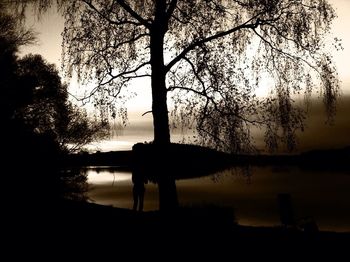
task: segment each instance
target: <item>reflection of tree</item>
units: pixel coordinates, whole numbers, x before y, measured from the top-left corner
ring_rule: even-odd
[[[88,190],[87,175],[86,170],[79,168],[68,168],[70,169],[65,169],[60,171],[60,192],[61,196],[65,199],[69,199],[77,201],[84,201],[88,199],[87,195],[86,194]]]
[[[172,144],[160,147],[158,144],[144,144],[138,143],[133,146],[132,164],[133,170],[133,176],[145,177],[152,182],[157,183],[159,188],[159,206],[161,210],[171,210],[178,206],[178,203],[175,180],[205,176],[224,169],[228,167],[232,162],[231,156],[227,154],[206,148],[192,145]]]

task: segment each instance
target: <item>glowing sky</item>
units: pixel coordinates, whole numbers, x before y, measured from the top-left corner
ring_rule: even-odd
[[[27,24],[33,28],[38,34],[39,41],[38,45],[26,47],[22,49],[22,54],[31,53],[37,53],[42,55],[45,59],[51,63],[55,63],[59,68],[61,59],[61,45],[62,39],[61,34],[64,24],[63,18],[53,10],[52,10],[44,15],[42,19],[38,21],[34,16],[29,16],[28,19]],[[350,18],[349,14],[350,10],[350,0],[329,0],[335,9],[339,17],[334,21],[331,34],[329,38],[332,39],[335,37],[341,38],[344,49],[343,51],[333,52],[334,60],[337,66],[340,78],[343,83],[343,91],[350,94],[350,71],[348,65],[349,65],[350,51],[350,34],[348,34],[350,26]],[[138,103],[147,104],[143,101],[148,100],[143,94],[141,98],[131,104],[140,104]],[[142,82],[144,87],[145,80],[141,80],[140,83]],[[137,84],[134,86],[141,86]]]
[[[327,130],[327,128],[322,128],[326,131],[322,133],[316,132],[320,137],[318,138],[325,141],[324,145],[350,144],[350,139],[345,138],[350,130],[350,124],[348,119],[348,111],[350,114],[350,107],[347,106],[350,101],[347,96],[350,95],[350,72],[349,68],[350,48],[350,34],[348,34],[350,26],[350,0],[328,0],[336,10],[338,17],[333,23],[331,35],[329,37],[330,40],[337,37],[342,39],[343,51],[336,52],[332,52],[336,66],[337,66],[342,88],[343,98],[340,102],[340,106],[338,112],[338,118],[337,129]],[[134,85],[134,90],[139,94],[128,103],[129,118],[130,124],[124,131],[124,139],[117,138],[115,143],[120,143],[116,146],[120,149],[129,149],[134,142],[148,140],[152,140],[152,119],[150,114],[141,118],[142,113],[151,109],[151,102],[150,81],[147,79],[142,79]],[[62,39],[61,34],[64,24],[63,18],[53,10],[45,14],[39,21],[33,16],[29,16],[26,23],[38,33],[38,45],[22,48],[21,54],[34,53],[41,54],[49,63],[55,63],[60,69],[61,53],[61,45]],[[320,129],[318,123],[324,124],[324,120],[320,119],[317,123],[318,114],[310,117],[309,126],[309,131],[310,135],[305,135],[304,139],[300,137],[306,148],[313,148],[318,142],[312,143],[310,139],[306,139],[306,137],[315,139],[313,131]],[[317,103],[313,111],[324,116],[319,103]],[[116,147],[107,143],[101,146],[107,150],[111,150]],[[334,135],[335,132],[340,135]],[[309,142],[310,146],[306,146]]]

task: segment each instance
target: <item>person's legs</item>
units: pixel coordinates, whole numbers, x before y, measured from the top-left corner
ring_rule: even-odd
[[[144,191],[142,192],[140,192],[139,199],[139,211],[143,211],[143,207],[144,197]]]
[[[138,195],[137,190],[134,185],[133,190],[133,210],[135,211],[137,210],[138,202]]]

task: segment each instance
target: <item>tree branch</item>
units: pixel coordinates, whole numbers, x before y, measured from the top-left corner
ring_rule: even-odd
[[[149,62],[151,61],[146,61],[148,62],[145,62],[141,64],[135,68],[128,71],[124,71],[124,72],[117,74],[119,75],[114,76],[115,78],[123,76],[130,74],[135,73],[143,67],[151,63]]]
[[[198,72],[197,72],[195,67],[193,63],[186,57],[184,57],[184,60],[189,63],[195,76],[202,86],[203,90],[203,95],[206,95],[206,91],[205,84],[201,77],[199,76]]]
[[[249,123],[253,125],[260,124],[264,124],[264,122],[260,120],[254,119],[256,120],[246,118],[243,116],[237,113],[230,110],[226,112],[219,108],[219,106],[212,96],[210,96],[204,92],[201,92],[192,88],[187,87],[183,86],[171,86],[166,90],[168,91],[172,91],[176,89],[179,89],[194,93],[207,99],[207,103],[209,100],[212,104],[214,108],[220,115],[225,116],[234,116],[239,119],[247,123]]]
[[[175,9],[177,4],[177,0],[172,0],[170,3],[166,13],[167,20],[169,20],[173,13]]]
[[[195,93],[195,94],[205,97],[210,100],[212,99],[203,93],[199,91],[188,87],[182,86],[169,86],[169,88],[167,88],[167,91],[172,91],[176,89],[179,89]]]
[[[146,116],[144,115],[154,112],[151,110],[149,111],[147,111],[142,114],[142,116]]]
[[[116,0],[117,3],[127,12],[134,18],[148,29],[152,28],[151,27],[151,24],[150,24],[137,13],[123,0]]]
[[[144,74],[140,75],[128,76],[120,76],[126,79],[143,78],[141,77],[151,77],[151,75],[149,74]]]
[[[188,46],[176,57],[166,66],[166,72],[167,72],[178,62],[185,57],[187,53],[188,53],[197,47],[214,40],[228,35],[238,31],[242,29],[255,29],[258,25],[259,27],[259,21],[258,21],[254,23],[248,23],[255,19],[263,13],[264,12],[261,12],[248,20],[244,23],[240,25],[223,32],[220,32],[216,34],[200,40],[198,40],[194,42]]]
[[[91,1],[85,0],[81,0],[86,4],[99,15],[99,16],[107,21],[109,21],[107,22],[114,25],[118,25],[129,24],[137,26],[143,25],[143,24],[139,22],[139,23],[127,20],[116,21],[111,19],[104,14],[99,11],[92,3]]]
[[[104,86],[108,85],[109,84],[114,80],[118,78],[122,78],[125,79],[123,83],[123,84],[127,82],[129,80],[134,78],[147,77],[151,76],[146,74],[140,75],[128,76],[126,75],[135,73],[143,67],[149,64],[149,61],[141,64],[135,68],[127,71],[122,72],[116,75],[113,75],[110,71],[106,73],[95,87],[86,95],[86,94],[82,97],[78,97],[68,92],[66,92],[78,101],[83,101],[88,99],[93,96],[96,92]],[[117,97],[116,96],[120,94],[121,89],[120,87],[117,93],[117,94],[111,96]],[[107,80],[103,82],[104,78],[108,76],[110,76],[111,77]]]
[[[320,74],[319,70],[307,60],[299,56],[296,56],[286,52],[274,46],[273,46],[271,42],[267,40],[260,34],[254,29],[253,28],[254,33],[266,44],[272,49],[288,58],[294,63],[296,63],[296,61],[301,61],[308,65],[308,66],[314,70],[319,74]]]

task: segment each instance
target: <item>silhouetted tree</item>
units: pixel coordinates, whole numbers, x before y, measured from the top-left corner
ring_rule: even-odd
[[[17,110],[15,116],[21,119],[32,128],[33,132],[40,134],[50,134],[52,138],[56,141],[62,150],[76,151],[80,149],[87,144],[93,141],[106,137],[108,134],[108,125],[106,121],[93,120],[87,116],[86,112],[71,103],[68,99],[67,84],[62,84],[57,70],[53,64],[47,64],[40,55],[28,55],[18,61],[18,77],[30,91],[32,95],[26,97],[32,97],[31,101]]]
[[[67,86],[62,83],[55,66],[47,63],[38,55],[29,55],[21,59],[18,58],[17,54],[20,47],[35,42],[35,36],[30,30],[26,30],[16,17],[8,14],[5,9],[0,8],[0,78],[1,96],[0,100],[1,142],[3,167],[4,183],[14,186],[9,188],[11,196],[5,204],[15,209],[26,198],[30,199],[30,204],[23,207],[30,207],[42,202],[49,203],[62,195],[66,195],[74,190],[83,189],[83,180],[73,179],[71,174],[60,172],[61,155],[64,151],[78,148],[96,138],[106,134],[106,125],[88,118],[85,112],[73,106],[68,99]],[[71,186],[77,181],[76,188]],[[0,7],[3,7],[3,2],[0,2]],[[67,187],[67,180],[70,187]]]
[[[168,92],[175,91],[175,110],[178,120],[188,123],[189,116],[194,117],[198,133],[208,143],[220,149],[236,152],[249,150],[251,138],[250,131],[252,126],[263,126],[266,131],[265,139],[270,148],[275,148],[281,140],[291,150],[295,144],[295,131],[303,127],[303,111],[296,107],[292,99],[292,94],[303,90],[308,93],[317,86],[321,88],[327,108],[332,113],[337,95],[338,83],[330,55],[322,51],[324,36],[335,16],[334,10],[326,0],[305,0],[301,1],[277,0],[272,1],[258,0],[244,0],[236,1],[216,0],[202,1],[192,0],[136,1],[114,0],[75,0],[71,1],[59,0],[58,4],[65,16],[64,44],[65,66],[69,73],[76,69],[80,78],[86,81],[97,80],[97,84],[88,97],[95,95],[98,102],[106,104],[109,96],[116,98],[122,97],[122,89],[132,79],[140,77],[150,77],[152,81],[152,110],[154,121],[154,143],[165,144],[170,143],[167,97]],[[262,101],[254,98],[254,92],[265,78],[272,80],[271,86],[275,91],[273,97]],[[45,11],[54,1],[47,0],[19,1],[23,6],[29,2],[34,3],[38,10]]]
[[[56,160],[57,148],[50,137],[37,135],[25,124],[23,120],[16,116],[16,112],[21,108],[27,106],[33,100],[33,93],[28,78],[20,77],[19,72],[19,66],[17,54],[18,50],[21,46],[33,43],[35,40],[34,34],[23,26],[16,17],[8,14],[3,6],[3,1],[0,2],[0,80],[1,94],[0,105],[1,127],[0,131],[2,139],[1,146],[3,153],[2,157],[4,185],[15,185],[11,187],[2,189],[11,197],[6,201],[5,206],[13,210],[4,212],[6,213],[17,214],[17,211],[24,209],[17,206],[26,198],[30,198],[32,207],[37,205],[32,202],[42,201],[46,198],[52,200],[52,196],[57,193],[57,181],[55,176],[52,171],[55,167],[54,162]],[[12,192],[6,192],[7,189]]]
[[[303,111],[294,104],[292,95],[303,90],[308,94],[319,85],[329,110],[332,114],[338,90],[338,80],[329,55],[323,51],[323,40],[336,13],[326,0],[231,0],[152,0],[138,1],[116,0],[58,0],[57,3],[65,18],[63,37],[64,64],[69,75],[76,69],[79,79],[96,83],[87,98],[94,96],[98,104],[109,105],[114,109],[114,102],[125,97],[123,90],[133,78],[151,77],[153,123],[154,127],[154,144],[163,146],[170,144],[170,137],[167,98],[169,92],[173,92],[175,104],[174,116],[182,123],[189,124],[194,123],[202,142],[218,149],[233,152],[243,152],[252,149],[251,127],[266,128],[265,140],[270,149],[276,149],[281,141],[291,150],[295,147],[295,131],[303,128]],[[271,80],[274,95],[262,101],[253,96],[255,91],[265,79]],[[45,0],[32,0],[39,11],[45,11],[55,1]],[[29,1],[17,0],[24,5]]]
[[[6,13],[1,1],[0,3],[0,75],[1,97],[1,102],[0,104],[1,108],[0,112],[2,121],[10,119],[15,108],[26,102],[26,98],[22,96],[17,98],[15,101],[12,94],[17,93],[17,87],[15,83],[17,77],[16,73],[17,69],[17,51],[20,46],[31,44],[36,40],[33,32],[24,28],[15,17]]]

